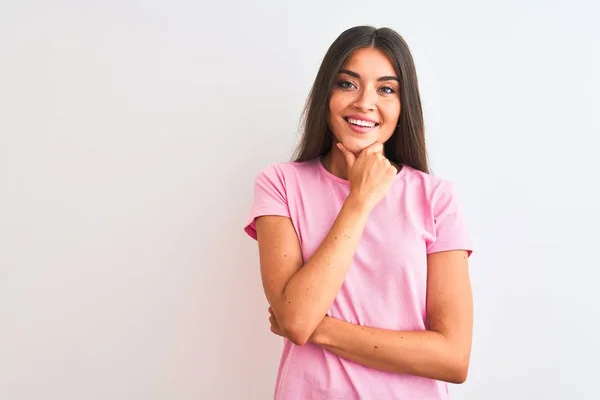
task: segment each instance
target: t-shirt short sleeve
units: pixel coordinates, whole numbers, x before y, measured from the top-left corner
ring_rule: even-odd
[[[465,219],[462,208],[456,195],[454,186],[451,182],[443,181],[434,193],[432,200],[433,213],[435,228],[435,239],[429,245],[427,249],[428,254],[437,252],[453,250],[467,250],[469,257],[473,250]]]
[[[270,215],[290,217],[285,183],[285,179],[280,167],[276,164],[272,164],[260,171],[255,179],[253,200],[247,221],[244,229],[247,234],[254,239],[257,239],[255,223],[255,219],[260,216]]]

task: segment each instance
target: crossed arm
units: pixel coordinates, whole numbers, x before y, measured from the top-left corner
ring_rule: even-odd
[[[456,383],[464,382],[467,375],[471,349],[472,327],[472,297],[468,269],[467,253],[464,249],[428,254],[427,302],[428,331],[392,331],[356,325],[324,316],[340,289],[356,248],[368,215],[358,204],[349,199],[344,205],[326,238],[312,257],[303,264],[297,235],[289,218],[274,216],[259,217],[256,221],[263,286],[273,314],[271,321],[273,332],[289,339],[298,346],[309,342],[319,345],[341,357],[349,359],[369,367],[391,372],[409,374]]]

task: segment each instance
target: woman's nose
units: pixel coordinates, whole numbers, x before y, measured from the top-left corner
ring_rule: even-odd
[[[355,108],[365,112],[373,110],[375,107],[377,99],[376,94],[374,90],[369,88],[364,88],[358,92],[358,96],[354,104]]]

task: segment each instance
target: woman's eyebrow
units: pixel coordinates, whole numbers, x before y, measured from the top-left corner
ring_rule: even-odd
[[[340,74],[343,73],[351,76],[357,79],[361,79],[360,75],[357,73],[353,71],[345,69],[341,69],[338,73]],[[399,82],[399,79],[395,76],[383,76],[379,78],[378,77],[378,81],[387,81],[394,80],[398,82]]]

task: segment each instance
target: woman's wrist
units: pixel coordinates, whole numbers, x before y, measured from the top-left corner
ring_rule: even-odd
[[[369,214],[373,207],[365,196],[363,196],[357,192],[351,191],[346,200],[345,205],[360,213],[364,213]]]

